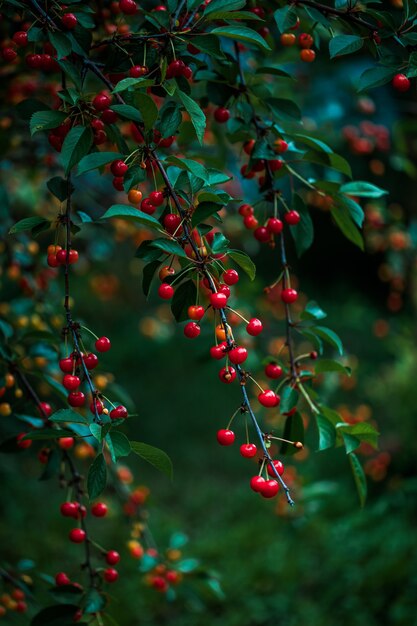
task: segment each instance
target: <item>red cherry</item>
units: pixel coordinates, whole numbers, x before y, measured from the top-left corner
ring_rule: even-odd
[[[211,306],[215,309],[219,309],[224,308],[227,304],[227,297],[224,293],[220,292],[216,292],[211,294],[210,295],[210,302]]]
[[[297,291],[291,288],[287,288],[282,290],[281,295],[281,300],[286,304],[290,304],[294,303],[297,299],[298,295]]]
[[[231,291],[228,285],[222,284],[221,283],[218,287],[218,291],[219,293],[223,293],[227,298],[229,298],[231,294]]]
[[[228,429],[222,429],[217,432],[217,440],[220,445],[227,446],[232,445],[235,439],[235,435],[234,432]]]
[[[210,357],[216,360],[220,360],[226,356],[226,352],[225,347],[226,349],[227,343],[224,341],[210,348]]]
[[[110,350],[111,346],[111,340],[104,336],[99,338],[98,338],[95,343],[96,350],[100,352],[106,352]]]
[[[118,191],[123,191],[124,189],[123,182],[124,184],[124,179],[121,177],[115,177],[112,182],[114,188]]]
[[[236,371],[233,367],[229,366],[227,367],[223,367],[219,372],[219,378],[223,383],[228,384],[232,383],[236,378]]]
[[[288,225],[292,226],[298,224],[301,218],[298,212],[294,210],[293,210],[284,214],[284,219]]]
[[[72,391],[68,396],[68,403],[73,407],[80,407],[84,405],[85,401],[85,394],[79,391]]]
[[[18,31],[13,35],[12,39],[17,46],[22,47],[26,47],[28,44],[28,35],[26,31]]]
[[[117,113],[111,109],[106,109],[102,111],[101,118],[101,119],[104,124],[114,124],[118,119]]]
[[[182,71],[182,76],[188,80],[191,80],[193,76],[193,71],[191,67],[189,66],[185,66]]]
[[[112,173],[115,177],[123,177],[128,170],[128,166],[123,160],[119,159],[113,161],[110,168]]]
[[[247,204],[244,204],[239,207],[238,211],[241,216],[246,217],[252,215],[253,215],[254,211],[253,207],[251,205]]]
[[[141,202],[140,206],[142,211],[150,215],[151,215],[155,212],[156,208],[150,201],[149,198],[144,198]]]
[[[77,25],[78,21],[76,15],[72,13],[67,13],[62,16],[61,21],[62,25],[67,29],[70,30],[74,29]]]
[[[112,568],[108,568],[104,571],[103,575],[106,582],[111,583],[115,582],[118,579],[119,575],[116,569]]]
[[[272,172],[274,172],[278,171],[283,167],[284,163],[285,162],[280,159],[273,159],[268,161],[269,167]]]
[[[135,1],[133,0],[120,0],[119,3],[119,7],[122,12],[127,15],[131,15],[135,14],[137,10],[137,6]]]
[[[12,62],[17,57],[17,53],[14,49],[10,47],[7,47],[2,49],[1,53],[3,58],[6,62]]]
[[[70,357],[66,357],[68,358],[64,358],[59,361],[59,366],[62,372],[67,373],[71,373],[73,370],[73,366],[74,360]]]
[[[56,254],[56,258],[59,265],[65,265],[66,263],[67,255],[67,251],[64,249],[60,249]]]
[[[178,215],[173,213],[169,213],[164,216],[164,217],[163,221],[165,229],[171,234],[173,234],[179,227],[181,223],[181,217]]]
[[[150,202],[153,206],[158,207],[162,205],[164,201],[164,194],[160,191],[154,191],[149,194],[149,198],[148,198]]]
[[[77,250],[72,249],[72,250],[69,251],[68,260],[69,264],[74,264],[78,261],[79,257],[79,254]]]
[[[98,357],[93,353],[89,353],[89,354],[83,357],[84,364],[85,364],[88,370],[91,370],[95,368],[98,364]]]
[[[205,310],[203,306],[199,305],[192,305],[188,307],[188,317],[193,320],[198,321],[200,321],[203,317],[205,313]]]
[[[274,142],[275,148],[275,152],[276,152],[280,154],[285,153],[288,149],[288,143],[282,139],[278,139]]]
[[[258,159],[252,166],[252,172],[259,172],[264,170],[265,168],[265,160],[263,159]]]
[[[240,453],[243,457],[248,458],[253,458],[257,453],[257,448],[255,444],[251,443],[247,443],[240,446]]]
[[[61,504],[60,509],[61,515],[65,516],[63,517],[68,517],[77,518],[78,514],[78,504],[75,502],[70,502],[68,501]]]
[[[69,536],[70,541],[74,543],[81,543],[85,541],[86,537],[86,533],[83,529],[79,528],[75,528],[70,531]]]
[[[184,335],[188,338],[192,339],[197,337],[200,335],[201,329],[199,325],[195,322],[189,322],[185,325],[184,330]]]
[[[250,139],[243,144],[243,150],[246,154],[250,156],[254,148],[255,142],[255,140],[254,139]]]
[[[269,408],[278,406],[280,402],[280,397],[275,394],[272,390],[266,390],[258,394],[258,401],[264,406]]]
[[[273,464],[279,475],[282,476],[284,472],[284,467],[281,461],[277,460],[273,460]],[[267,470],[269,475],[274,478],[275,474],[270,464],[268,464]]]
[[[129,73],[130,77],[138,78],[143,76],[147,74],[149,70],[146,66],[137,65],[130,68]]]
[[[91,127],[96,131],[104,130],[104,123],[100,120],[97,118],[96,118],[91,121]]]
[[[103,111],[108,108],[111,104],[111,98],[107,95],[103,93],[96,95],[93,100],[92,103],[94,107],[97,111]]]
[[[265,480],[263,484],[261,486],[260,492],[263,497],[267,498],[271,498],[275,496],[278,492],[279,490],[279,485],[276,480],[270,479],[272,480]]]
[[[267,228],[270,233],[275,234],[279,234],[282,232],[283,228],[283,224],[281,220],[273,217],[268,219],[267,224]]]
[[[108,511],[108,508],[106,504],[101,502],[96,502],[91,508],[91,513],[96,517],[105,517]]]
[[[236,284],[239,280],[239,275],[237,271],[233,269],[229,269],[223,273],[223,279],[226,284],[227,285],[232,286]]]
[[[55,268],[59,266],[60,265],[56,257],[56,254],[49,254],[47,257],[47,263],[49,267]]]
[[[248,353],[245,347],[237,346],[236,347],[231,349],[229,353],[229,357],[230,361],[234,364],[241,364],[247,359]]]
[[[253,215],[248,215],[246,216],[245,216],[243,221],[245,228],[250,229],[248,230],[253,230],[257,228],[259,223],[255,216]]]
[[[399,73],[394,76],[392,80],[392,84],[394,88],[395,89],[400,92],[405,92],[409,90],[410,89],[411,83],[409,79],[403,74]]]
[[[110,415],[111,419],[124,419],[128,417],[128,413],[127,409],[123,405],[119,405],[110,411]]]
[[[174,290],[172,286],[167,283],[161,283],[161,284],[158,289],[158,294],[161,298],[165,300],[169,300],[172,298],[174,294]]]
[[[103,412],[104,406],[102,402],[96,398],[95,399],[95,403],[93,400],[90,404],[90,410],[93,415],[97,412],[98,415],[101,415]]]
[[[21,449],[28,449],[32,444],[32,440],[28,439],[23,440],[23,437],[25,437],[27,433],[21,433],[17,435],[16,440],[17,446]]]
[[[182,69],[185,64],[180,60],[175,60],[171,61],[167,68],[166,74],[166,78],[172,78],[176,76],[180,76],[182,73]]]
[[[250,481],[250,486],[252,490],[259,493],[260,492],[262,487],[265,482],[264,478],[260,476],[253,476]]]
[[[262,322],[259,319],[255,318],[251,318],[249,322],[246,327],[246,330],[250,336],[256,336],[258,335],[262,332],[263,328]]]
[[[279,378],[282,374],[283,372],[282,367],[275,363],[268,363],[265,367],[265,373],[268,378],[275,379]]]
[[[62,383],[65,388],[70,391],[73,391],[77,389],[81,383],[80,379],[78,376],[74,376],[70,374],[66,374],[63,378],[63,383]]]
[[[58,444],[60,448],[65,450],[70,449],[74,446],[75,441],[73,437],[64,437],[58,439]]]
[[[40,69],[42,64],[42,58],[40,54],[28,54],[25,59],[27,64],[29,68],[34,69]]]
[[[109,565],[113,565],[117,564],[120,560],[120,556],[118,552],[113,550],[111,550],[106,553],[106,561]]]
[[[215,120],[219,123],[226,123],[230,118],[230,112],[227,108],[223,107],[220,107],[215,110],[214,115]]]
[[[45,402],[40,402],[38,406],[38,409],[41,415],[48,417],[52,414],[52,408],[49,403]]]
[[[71,581],[70,580],[68,576],[64,572],[60,572],[56,574],[55,578],[55,582],[57,586],[69,585]]]
[[[270,241],[270,233],[266,227],[259,227],[254,230],[254,236],[259,242],[264,243]]]

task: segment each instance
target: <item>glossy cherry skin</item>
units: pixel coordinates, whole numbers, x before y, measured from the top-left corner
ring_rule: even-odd
[[[251,443],[246,443],[248,444],[242,444],[240,447],[240,454],[245,458],[252,458],[256,456],[257,452],[257,448],[255,444]]]
[[[110,411],[110,415],[111,419],[124,419],[128,417],[128,413],[127,409],[123,405],[119,405]]]
[[[108,511],[108,508],[106,504],[101,502],[96,502],[91,508],[91,513],[96,517],[105,517]]]
[[[252,318],[249,322],[246,327],[246,330],[250,336],[256,336],[258,335],[262,332],[263,328],[262,322],[257,318]]]
[[[114,550],[111,550],[106,553],[106,561],[109,565],[113,565],[117,564],[120,560],[120,556],[118,552]]]
[[[111,348],[111,342],[108,338],[103,336],[96,340],[95,345],[97,351],[102,352],[106,352],[110,350]]]
[[[167,283],[163,283],[159,286],[158,290],[158,294],[161,298],[165,300],[169,300],[173,297],[174,293],[174,288],[170,285]]]
[[[290,304],[294,303],[297,299],[298,298],[298,294],[296,290],[291,288],[287,288],[282,290],[281,295],[281,300],[286,304]]]
[[[265,373],[267,377],[273,379],[277,379],[281,376],[283,372],[282,367],[275,363],[270,363],[265,366]]]
[[[262,487],[265,482],[264,478],[260,476],[253,476],[250,481],[250,486],[253,491],[260,493]]]
[[[248,353],[245,347],[237,346],[236,347],[229,351],[229,357],[230,361],[234,364],[241,364],[247,359]]]
[[[84,530],[80,528],[75,528],[70,531],[69,536],[70,541],[74,543],[80,543],[84,542],[86,538],[86,534]]]
[[[272,390],[265,390],[258,395],[258,401],[264,406],[268,408],[270,408],[278,406],[280,401],[280,397],[275,394]]]
[[[218,292],[210,294],[210,302],[211,306],[215,309],[219,309],[224,308],[227,304],[227,296],[223,293],[218,291]]]
[[[115,582],[118,579],[119,575],[116,569],[112,568],[108,568],[104,571],[103,576],[106,582],[111,583]]]
[[[275,496],[278,492],[279,490],[279,485],[277,481],[272,479],[268,480],[266,480],[261,486],[260,492],[263,497],[266,498],[271,498]]]
[[[185,337],[192,339],[196,338],[200,335],[201,329],[199,325],[195,322],[189,322],[185,325],[184,329],[184,333]]]
[[[235,440],[235,436],[234,432],[228,429],[222,429],[217,432],[217,440],[219,444],[224,446],[228,446],[233,444]]]
[[[230,269],[223,273],[223,280],[226,285],[231,286],[235,285],[239,280],[239,275],[237,271],[233,269]]]
[[[277,460],[273,460],[273,464],[279,475],[282,476],[284,472],[284,466],[281,461]],[[271,477],[275,477],[275,474],[270,464],[268,463],[267,469],[268,473]]]
[[[223,367],[219,372],[219,378],[223,383],[228,384],[232,383],[236,378],[236,371],[233,367],[229,366],[230,367]]]

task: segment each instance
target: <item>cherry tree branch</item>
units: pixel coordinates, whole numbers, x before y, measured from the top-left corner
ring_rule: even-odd
[[[357,11],[353,8],[344,10],[335,8],[312,0],[291,0],[288,4],[295,6],[307,6],[313,8],[321,13],[326,17],[331,16],[339,18],[343,20],[373,31],[377,30],[377,25],[367,21],[356,15]]]

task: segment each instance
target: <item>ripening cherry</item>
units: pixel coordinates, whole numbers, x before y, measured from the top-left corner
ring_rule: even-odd
[[[103,576],[106,582],[111,583],[115,582],[118,579],[119,575],[116,569],[112,568],[106,568],[108,569],[104,570]]]
[[[97,111],[103,111],[108,108],[111,104],[111,98],[107,95],[103,93],[96,95],[93,100],[92,103],[94,107]]]
[[[246,348],[240,346],[236,346],[229,351],[229,358],[232,363],[236,365],[237,364],[241,364],[247,359],[248,353],[246,349]]]
[[[74,360],[70,357],[66,357],[68,358],[64,358],[59,361],[59,366],[62,372],[67,373],[72,373],[74,365]]]
[[[129,76],[131,77],[138,78],[143,76],[147,74],[149,70],[148,71],[148,67],[140,65],[136,65],[132,67],[131,67],[129,71]]]
[[[158,275],[160,280],[163,281],[169,276],[173,275],[175,274],[175,270],[173,267],[167,266],[163,266],[160,270]]]
[[[255,145],[255,141],[254,139],[250,139],[243,144],[243,150],[246,154],[250,156],[253,150]]]
[[[96,517],[105,517],[108,511],[108,508],[106,504],[102,502],[96,502],[91,508],[91,513]]]
[[[60,572],[55,575],[55,582],[57,586],[69,585],[71,581],[70,580],[66,573],[62,572]]]
[[[63,378],[63,385],[67,390],[72,391],[76,390],[79,386],[81,384],[81,380],[78,376],[74,376],[70,374],[66,374]]]
[[[219,123],[226,123],[230,118],[230,112],[227,108],[223,107],[218,107],[214,112],[214,116],[215,120]]]
[[[284,466],[281,461],[277,460],[273,460],[273,465],[280,476],[282,476],[284,472]],[[276,476],[275,475],[273,468],[272,470],[271,464],[268,464],[267,470],[269,475],[272,477]]]
[[[284,140],[280,138],[279,138],[274,141],[274,151],[279,154],[285,153],[288,149],[288,143]]]
[[[217,440],[220,445],[227,446],[232,445],[235,440],[235,436],[234,432],[228,429],[222,429],[217,432]]]
[[[265,390],[258,394],[258,400],[264,407],[271,408],[278,406],[280,402],[280,396],[276,395],[274,391],[270,390]]]
[[[293,46],[296,42],[296,38],[295,34],[291,33],[283,33],[282,35],[281,33],[280,41],[283,46],[288,47]]]
[[[250,486],[253,491],[260,493],[262,487],[265,482],[264,478],[260,476],[253,476],[250,481]]]
[[[220,292],[216,292],[211,294],[210,295],[210,302],[211,306],[215,309],[219,309],[224,308],[227,304],[227,297],[224,293]]]
[[[200,335],[201,329],[199,325],[197,323],[193,321],[194,322],[189,322],[185,325],[184,330],[184,336],[191,339],[196,338]]]
[[[266,229],[271,233],[275,235],[275,234],[279,234],[282,232],[283,228],[283,223],[280,219],[275,217],[272,217],[268,219]]]
[[[150,202],[153,206],[158,207],[162,205],[164,201],[164,196],[163,192],[159,191],[154,191],[149,194],[149,198],[148,198]]]
[[[291,288],[287,288],[282,290],[281,295],[281,300],[286,304],[290,304],[294,303],[297,299],[298,298],[298,294],[296,290]]]
[[[308,49],[311,48],[314,42],[313,38],[310,34],[306,33],[301,33],[298,37],[298,43],[300,47],[304,49]]]
[[[111,419],[124,419],[128,417],[128,413],[127,409],[123,405],[119,405],[110,411],[110,415]]]
[[[131,204],[138,204],[141,202],[142,198],[142,194],[141,190],[133,189],[128,192],[128,199]]]
[[[312,63],[315,59],[316,55],[315,51],[311,49],[302,49],[300,52],[300,59],[304,62],[308,63]]]
[[[240,454],[245,458],[253,458],[257,453],[257,448],[255,444],[251,443],[246,443],[248,444],[242,444],[240,447]]]
[[[254,230],[254,236],[259,242],[264,243],[268,242],[271,238],[269,230],[265,227],[261,226],[263,227],[259,227]]]
[[[119,5],[120,11],[127,15],[131,15],[135,14],[137,10],[137,6],[135,1],[133,0],[120,0]]]
[[[32,444],[32,440],[30,439],[22,439],[28,434],[26,433],[19,433],[16,438],[16,442],[17,446],[21,449],[28,449]]]
[[[269,378],[273,379],[277,379],[281,376],[283,372],[282,367],[275,363],[268,363],[265,367],[265,375]]]
[[[243,222],[245,227],[250,230],[254,230],[258,228],[259,223],[255,216],[253,215],[247,215],[246,217],[245,215]]]
[[[85,398],[86,400],[84,393],[79,391],[73,391],[69,393],[68,398],[68,402],[70,406],[74,407],[74,408],[83,406],[85,403]]]
[[[392,80],[392,84],[394,88],[395,89],[400,92],[406,92],[410,89],[411,83],[409,79],[404,75],[404,74],[400,73],[394,76]]]
[[[236,378],[236,371],[233,367],[229,366],[228,367],[224,367],[220,370],[218,375],[220,380],[225,384],[229,384],[233,382]]]
[[[287,224],[291,226],[293,226],[299,223],[301,218],[298,212],[294,210],[292,210],[284,214],[284,219]]]
[[[104,336],[99,338],[98,338],[95,343],[96,350],[100,352],[106,352],[110,350],[111,348],[111,340]]]
[[[165,300],[169,300],[173,297],[174,293],[174,288],[170,285],[167,283],[161,283],[161,284],[158,289],[158,294],[161,298]]]
[[[106,553],[106,558],[105,556],[106,561],[109,565],[113,565],[117,564],[120,560],[120,556],[118,552],[114,550],[111,550]]]
[[[62,25],[67,29],[69,30],[73,30],[77,25],[78,21],[76,15],[72,13],[67,13],[62,16],[61,21]]]
[[[56,254],[48,254],[47,257],[47,263],[49,267],[55,268],[59,266],[60,265],[56,257]]]
[[[84,356],[83,355],[83,359],[84,363],[88,370],[91,370],[98,366],[98,358],[94,353],[90,353]]]
[[[187,310],[188,316],[189,318],[196,321],[200,321],[203,317],[205,313],[205,310],[203,306],[199,305],[192,305],[188,307],[188,312]]]
[[[71,449],[74,445],[75,441],[73,437],[63,437],[58,439],[58,444],[60,448],[66,450]]]
[[[263,328],[262,321],[257,318],[251,318],[248,323],[246,327],[246,330],[250,336],[256,336],[258,335],[262,332]]]
[[[128,166],[122,159],[118,159],[114,161],[113,161],[110,168],[112,173],[115,177],[123,177],[126,173],[128,170]]]
[[[60,511],[62,516],[67,517],[77,518],[78,516],[78,504],[75,502],[70,501],[66,501],[60,505]]]
[[[229,269],[223,273],[223,279],[225,284],[229,286],[232,286],[236,284],[239,280],[239,275],[237,271],[233,269]]]
[[[86,537],[86,533],[83,529],[79,528],[75,528],[70,531],[69,536],[70,541],[74,543],[81,543],[85,541]]]
[[[260,488],[260,492],[263,497],[267,498],[271,498],[275,496],[278,492],[279,490],[279,485],[277,481],[272,479],[268,480],[265,480],[263,484],[261,484]]]
[[[227,345],[226,341],[222,341],[222,342],[210,348],[210,357],[216,360],[220,360],[226,356],[226,349]]]

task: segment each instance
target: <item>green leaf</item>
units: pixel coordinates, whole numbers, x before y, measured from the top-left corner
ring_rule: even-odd
[[[74,189],[73,184],[69,185],[67,180],[59,176],[55,176],[47,181],[47,188],[60,202],[64,202],[67,198],[69,188],[72,192]]]
[[[358,493],[360,504],[362,508],[365,504],[367,493],[367,486],[366,477],[362,467],[356,455],[352,453],[349,455],[349,459],[354,479]]]
[[[364,250],[364,245],[363,238],[361,234],[358,230],[350,215],[350,213],[346,207],[342,206],[333,206],[331,210],[331,214],[337,225],[346,238],[356,245],[362,250]]]
[[[357,203],[351,198],[347,196],[340,194],[335,194],[334,198],[337,204],[341,205],[347,209],[352,219],[359,228],[362,228],[364,219],[364,212],[361,206]]]
[[[134,121],[139,123],[143,123],[142,117],[139,111],[134,107],[130,105],[124,104],[119,104],[115,105],[112,105],[110,108],[114,111],[120,116],[129,120]]]
[[[283,438],[292,441],[304,443],[304,427],[303,420],[299,412],[295,412],[294,414],[287,417],[284,428],[283,434]],[[281,446],[281,454],[292,455],[298,451],[296,447],[290,444],[283,442]]]
[[[338,350],[340,355],[343,355],[343,345],[340,339],[336,333],[330,329],[326,327],[317,326],[313,329],[315,333],[325,341],[334,347]]]
[[[90,127],[76,126],[70,130],[65,139],[62,147],[61,156],[61,160],[66,174],[68,174],[71,170],[89,151],[93,142],[93,135]]]
[[[296,249],[297,255],[299,257],[310,248],[314,240],[314,228],[310,213],[300,196],[296,195],[294,197],[294,208],[299,214],[301,219],[295,226],[291,227],[290,232],[293,237]]]
[[[323,309],[314,301],[309,301],[305,307],[304,311],[300,314],[301,319],[309,319],[318,320],[323,319],[327,317],[327,315]]]
[[[91,465],[89,469],[87,480],[87,487],[90,500],[94,499],[100,495],[106,486],[107,478],[107,470],[106,463],[104,457],[102,453],[99,453]]]
[[[282,33],[289,29],[297,24],[297,13],[292,6],[287,5],[283,7],[278,9],[274,13],[274,18],[280,32]]]
[[[97,589],[91,588],[87,592],[84,601],[83,608],[83,612],[88,615],[97,613],[102,611],[102,610],[106,605],[107,602],[104,593],[99,592]]]
[[[216,233],[215,232],[213,241],[211,245],[211,249],[214,254],[218,254],[227,252],[230,243],[222,233]]]
[[[211,31],[211,34],[216,35],[220,37],[224,37],[254,45],[265,50],[270,50],[270,47],[261,35],[254,30],[244,26],[234,26],[227,25],[218,27]]]
[[[117,86],[113,89],[112,93],[115,94],[122,92],[131,88],[132,87],[147,87],[153,85],[154,81],[149,79],[143,78],[136,78],[128,77],[118,82]],[[114,105],[110,108],[117,110],[113,108],[116,106],[126,106],[124,105]]]
[[[177,568],[180,572],[185,573],[189,573],[193,571],[199,566],[200,562],[200,561],[194,558],[187,558],[189,559],[184,559],[179,562],[177,566]]]
[[[351,374],[351,369],[343,365],[339,362],[335,360],[331,359],[321,359],[317,364],[315,368],[315,373],[317,374],[325,372],[336,372],[350,376]]]
[[[261,66],[256,69],[256,74],[267,74],[276,75],[281,77],[293,79],[293,77],[285,70],[281,67],[279,66],[272,65],[268,66]]]
[[[156,218],[128,205],[114,205],[108,209],[100,219],[120,218],[132,220],[149,227],[161,229],[161,225]]]
[[[132,451],[160,471],[166,474],[172,479],[173,473],[173,469],[171,460],[167,454],[159,448],[140,442],[131,441],[130,443]]]
[[[87,420],[84,416],[71,409],[60,409],[54,413],[49,417],[49,421],[55,422],[60,423],[58,422],[79,423],[86,424]]]
[[[386,67],[378,66],[367,69],[363,72],[359,79],[358,84],[358,91],[360,92],[369,89],[378,87],[383,85],[391,81],[394,76],[397,72],[397,67]]]
[[[353,424],[349,424],[344,422],[340,422],[336,424],[336,428],[344,433],[354,436],[360,440],[365,442],[371,445],[376,448],[378,443],[379,432],[375,429],[373,425],[368,422],[360,422]]]
[[[247,254],[237,250],[228,250],[228,256],[237,264],[242,268],[249,277],[252,282],[255,279],[256,273],[256,266]]]
[[[58,439],[64,437],[73,437],[75,433],[69,430],[61,429],[43,428],[41,429],[36,429],[29,433],[27,433],[23,439],[33,440],[37,440]]]
[[[240,9],[244,7],[246,3],[246,0],[212,0],[206,7],[205,5],[204,14],[205,17],[211,14],[211,13],[215,13],[219,11],[227,9],[227,11],[235,11]]]
[[[77,175],[80,175],[91,170],[98,168],[117,159],[123,159],[125,155],[115,152],[96,152],[87,155],[80,160],[77,170]]]
[[[57,476],[60,468],[61,460],[61,456],[57,449],[49,451],[49,453],[47,462],[39,478],[39,481],[45,481]]]
[[[179,105],[175,102],[168,102],[160,111],[159,131],[164,139],[165,138],[176,134],[182,122],[182,116],[181,111]]]
[[[319,433],[319,444],[318,449],[322,450],[330,448],[335,446],[336,440],[336,430],[334,424],[325,416],[320,414],[316,414],[315,416],[318,429]]]
[[[49,228],[50,222],[44,218],[36,216],[33,217],[25,218],[13,225],[9,231],[9,234],[12,234],[28,230],[32,230],[33,228],[37,228],[44,224],[45,228]]]
[[[113,462],[116,462],[119,458],[124,457],[129,455],[131,451],[130,441],[123,433],[117,430],[112,430],[106,437],[106,441],[111,442],[111,446],[109,445],[110,450]]]
[[[206,126],[206,119],[205,115],[198,104],[191,98],[181,90],[177,89],[176,93],[184,106],[190,117],[191,121],[196,133],[197,138],[200,144],[203,144],[204,134]]]
[[[57,59],[59,60],[65,57],[71,53],[72,49],[71,41],[69,39],[64,33],[58,31],[54,31],[48,30],[48,36],[51,43],[57,52]]]
[[[381,197],[384,195],[388,194],[388,191],[382,189],[370,183],[362,181],[355,181],[344,184],[340,188],[340,192],[350,195],[362,197],[377,198]]]
[[[364,41],[362,38],[356,35],[337,35],[330,40],[329,46],[330,58],[334,58],[336,56],[340,56],[352,53],[359,50],[363,47]]]
[[[219,59],[224,58],[224,54],[221,48],[218,38],[214,35],[204,33],[203,35],[194,35],[190,41],[196,47],[203,52],[209,55],[214,58]]]
[[[45,110],[41,110],[34,113],[33,114],[30,119],[30,132],[32,136],[36,133],[40,131],[54,129],[61,125],[67,118],[67,113],[60,111]]]
[[[145,296],[149,295],[150,288],[154,277],[161,264],[160,260],[150,261],[143,269],[142,274],[142,289]]]
[[[67,619],[69,624],[71,623],[75,614],[79,608],[76,604],[58,604],[44,608],[31,619],[30,626],[62,626]]]
[[[178,286],[176,289],[172,300],[171,307],[172,312],[177,322],[188,320],[188,307],[196,302],[196,288],[195,283],[191,280],[187,280]]]
[[[30,120],[33,114],[37,112],[42,111],[50,110],[50,107],[42,101],[33,98],[29,98],[20,102],[15,106],[15,110],[21,119]]]
[[[157,239],[152,242],[152,247],[160,249],[169,254],[172,254],[184,258],[188,258],[184,250],[180,245],[180,244],[175,241],[166,239]]]
[[[208,182],[208,173],[206,169],[203,165],[198,162],[191,159],[181,158],[172,155],[166,158],[166,163],[174,165],[178,167],[183,168],[191,172],[195,176],[201,179],[206,182]]]
[[[142,93],[136,93],[135,96],[135,104],[137,105],[142,117],[146,132],[153,128],[158,117],[158,109],[154,101],[151,97],[146,94]]]
[[[292,100],[281,98],[277,98],[267,98],[264,103],[270,108],[274,115],[281,119],[285,121],[291,122],[300,120],[301,116],[301,112],[299,108],[296,103]]]
[[[308,146],[313,149],[330,154],[334,151],[326,144],[320,140],[313,137],[297,133],[292,136],[296,142],[300,142]]]
[[[196,226],[215,214],[222,209],[222,205],[221,204],[210,202],[203,202],[205,201],[199,203],[192,216],[192,227]]]
[[[284,414],[290,412],[294,408],[295,408],[297,404],[299,399],[299,395],[298,391],[289,385],[286,385],[282,391],[280,397],[281,397],[280,406],[280,413]]]

